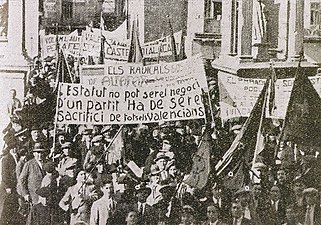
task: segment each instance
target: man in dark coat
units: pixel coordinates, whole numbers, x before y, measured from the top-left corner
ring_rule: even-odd
[[[254,225],[253,221],[246,218],[244,218],[244,211],[242,206],[240,202],[236,201],[235,200],[232,204],[231,211],[232,216],[230,221],[229,224],[232,225]]]
[[[17,182],[16,174],[17,157],[15,153],[14,149],[9,150],[8,148],[3,151],[4,155],[2,161],[2,185],[5,190],[5,195],[1,197],[5,197],[3,211],[1,215],[0,224],[17,224],[15,225],[21,224],[21,218],[19,218],[18,209],[18,195],[16,190]]]
[[[301,219],[302,223],[306,225],[321,225],[321,217],[320,200],[320,196],[318,190],[314,188],[307,188],[303,191],[304,199],[306,206],[302,215],[304,216]]]
[[[139,224],[144,225],[150,225],[155,223],[155,215],[156,215],[155,211],[153,207],[146,203],[147,198],[151,193],[151,188],[148,187],[144,184],[140,184],[135,187],[136,192],[137,202],[135,205],[135,211],[139,212],[138,213],[138,216]]]
[[[25,164],[21,173],[18,180],[18,184],[21,189],[21,194],[23,197],[25,201],[30,202],[33,206],[39,203],[39,199],[41,199],[41,198],[36,192],[41,186],[41,184],[42,180],[45,175],[45,171],[43,170],[43,166],[45,158],[45,153],[47,153],[47,149],[40,143],[36,143],[34,148],[33,151],[34,158],[30,160]],[[31,211],[29,212],[32,212],[32,208]]]

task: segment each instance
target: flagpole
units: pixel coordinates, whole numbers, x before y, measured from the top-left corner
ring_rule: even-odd
[[[49,157],[53,156],[52,157],[52,161],[54,161],[54,154],[56,142],[56,133],[57,127],[58,115],[57,117],[58,113],[58,104],[60,96],[61,88],[61,84],[60,86],[58,81],[58,90],[56,103],[56,107],[55,120],[54,125],[53,142],[53,147],[52,145],[53,151],[51,152],[50,153]]]
[[[111,146],[119,134],[122,130],[124,126],[125,125],[121,125],[121,126],[117,132],[114,136],[110,143],[108,145],[106,149],[104,149],[104,151],[96,161],[96,162],[92,168],[89,173],[91,174],[98,164],[103,157],[107,152],[107,151]],[[85,183],[86,183],[89,178],[90,177],[87,177],[84,183],[80,188],[81,189]]]
[[[71,79],[71,82],[74,83],[74,80],[72,75],[70,71],[69,65],[66,58],[64,51],[62,49],[63,58],[64,56],[64,61],[66,65],[67,69],[67,71]]]
[[[263,120],[265,119],[266,111],[266,105],[268,93],[268,91],[265,92],[265,93],[262,110],[260,118],[259,128],[257,134],[256,139],[256,144],[254,153],[253,157],[252,166],[251,170],[254,175],[254,167],[257,157],[260,152],[262,152],[262,149],[258,149],[264,147],[264,135],[262,133]],[[272,82],[269,81],[271,81],[269,78],[269,80],[265,82],[269,82],[269,85],[272,85]],[[263,135],[263,139],[262,141],[262,137]],[[259,146],[262,144],[263,146]],[[262,142],[263,140],[263,144]]]

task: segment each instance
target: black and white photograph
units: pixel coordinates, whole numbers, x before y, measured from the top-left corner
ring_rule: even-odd
[[[0,0],[0,225],[321,225],[321,0]]]

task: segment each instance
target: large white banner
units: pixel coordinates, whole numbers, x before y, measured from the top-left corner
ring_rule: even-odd
[[[218,77],[219,81],[221,113],[221,118],[224,120],[237,117],[248,117],[265,83],[265,79],[253,79],[241,78],[236,76],[221,72],[220,71]],[[288,78],[286,79],[277,79],[275,83],[275,108],[271,117],[281,119],[285,119],[286,111],[293,86],[294,78]],[[321,76],[313,76],[309,78],[312,84],[321,97]]]
[[[152,89],[148,87],[130,88],[124,86],[120,87],[111,87],[77,84],[71,84],[63,83],[58,87],[60,88],[57,105],[57,109],[56,122],[63,124],[122,124],[145,123],[152,123],[162,121],[169,121],[204,118],[205,112],[201,96],[202,92],[199,84],[196,80],[176,86],[166,87],[155,87]]]

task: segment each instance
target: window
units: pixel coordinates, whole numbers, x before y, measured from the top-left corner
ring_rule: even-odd
[[[220,0],[205,0],[205,14],[204,32],[207,33],[220,33],[220,23],[222,12],[222,1]]]
[[[321,2],[317,3],[311,3],[311,12],[310,25],[313,26],[321,26]]]
[[[62,3],[62,15],[64,20],[68,20],[72,18],[73,12],[73,4],[74,3],[65,1],[63,2]]]
[[[8,2],[5,0],[4,1],[0,1],[0,40],[5,40],[7,39],[8,23]]]

